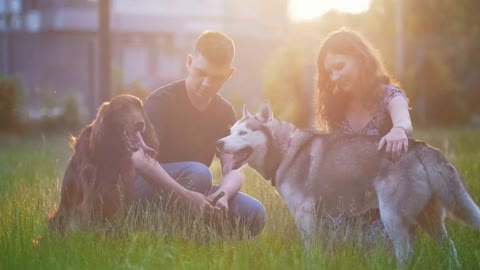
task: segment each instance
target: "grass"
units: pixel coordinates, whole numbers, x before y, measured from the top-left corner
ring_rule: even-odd
[[[61,180],[71,152],[68,146],[68,136],[64,134],[40,136],[36,138],[4,140],[0,145],[0,269],[395,269],[395,257],[380,245],[367,248],[341,242],[327,254],[318,246],[309,253],[303,249],[292,218],[285,205],[269,184],[248,168],[244,169],[246,182],[242,190],[258,199],[265,204],[269,217],[265,230],[255,239],[236,241],[216,241],[202,242],[189,240],[188,235],[201,233],[201,230],[190,232],[173,231],[171,235],[165,235],[165,231],[156,229],[130,230],[129,234],[120,237],[88,232],[76,232],[63,236],[48,231],[46,216],[58,204]],[[476,202],[480,202],[480,142],[480,129],[436,129],[417,132],[415,136],[442,150],[457,167],[463,178],[465,185]],[[455,242],[462,269],[480,269],[480,233],[448,220],[447,225],[450,236]],[[409,269],[444,269],[449,267],[445,252],[424,234],[419,232],[414,258]],[[212,168],[214,176],[218,179],[220,171],[216,162]],[[165,223],[166,216],[158,216],[153,220]]]

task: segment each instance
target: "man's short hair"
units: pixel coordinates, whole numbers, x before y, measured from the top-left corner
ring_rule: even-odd
[[[195,53],[198,53],[202,55],[209,61],[216,65],[232,65],[235,53],[235,48],[234,43],[232,39],[226,35],[220,32],[216,31],[206,31],[201,34],[197,40],[195,47]]]

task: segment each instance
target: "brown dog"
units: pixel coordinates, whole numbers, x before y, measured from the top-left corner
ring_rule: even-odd
[[[66,228],[78,221],[82,229],[91,228],[91,225],[105,222],[121,212],[132,203],[133,196],[135,172],[131,159],[132,153],[140,147],[149,155],[154,156],[158,144],[152,127],[144,111],[142,101],[132,95],[120,95],[102,104],[94,121],[82,130],[78,138],[72,137],[71,144],[74,152],[68,165],[62,183],[60,204],[56,212],[50,215],[49,227],[64,232]]]

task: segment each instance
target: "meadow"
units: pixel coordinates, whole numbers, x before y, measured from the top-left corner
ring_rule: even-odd
[[[160,229],[152,223],[140,228],[134,226],[128,227],[128,234],[113,236],[100,233],[76,231],[64,236],[48,231],[47,215],[54,209],[59,200],[61,182],[66,165],[71,154],[67,134],[50,134],[27,138],[0,138],[0,269],[395,269],[396,261],[392,251],[380,245],[365,247],[346,242],[338,243],[327,253],[320,247],[314,247],[310,253],[304,251],[290,213],[269,182],[265,181],[249,168],[244,168],[245,183],[241,190],[264,202],[269,219],[263,232],[256,238],[245,240],[230,239],[226,241],[195,241],[187,236],[201,232],[186,232],[179,229]],[[459,171],[468,190],[476,202],[480,204],[480,129],[466,128],[434,129],[418,131],[413,135],[442,150]],[[448,231],[456,246],[460,263],[463,269],[480,269],[480,232],[464,227],[448,219],[447,224]],[[408,269],[448,269],[448,260],[445,252],[423,233],[419,231],[414,257]],[[167,216],[158,216],[146,222],[161,222],[168,227]],[[221,175],[217,161],[211,167],[216,179]]]

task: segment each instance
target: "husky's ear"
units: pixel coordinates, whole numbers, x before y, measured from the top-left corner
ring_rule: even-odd
[[[263,123],[267,123],[273,120],[273,114],[271,106],[269,102],[267,100],[260,108],[256,115],[259,121]]]
[[[251,113],[248,111],[246,104],[244,104],[243,107],[243,117],[252,117]]]

